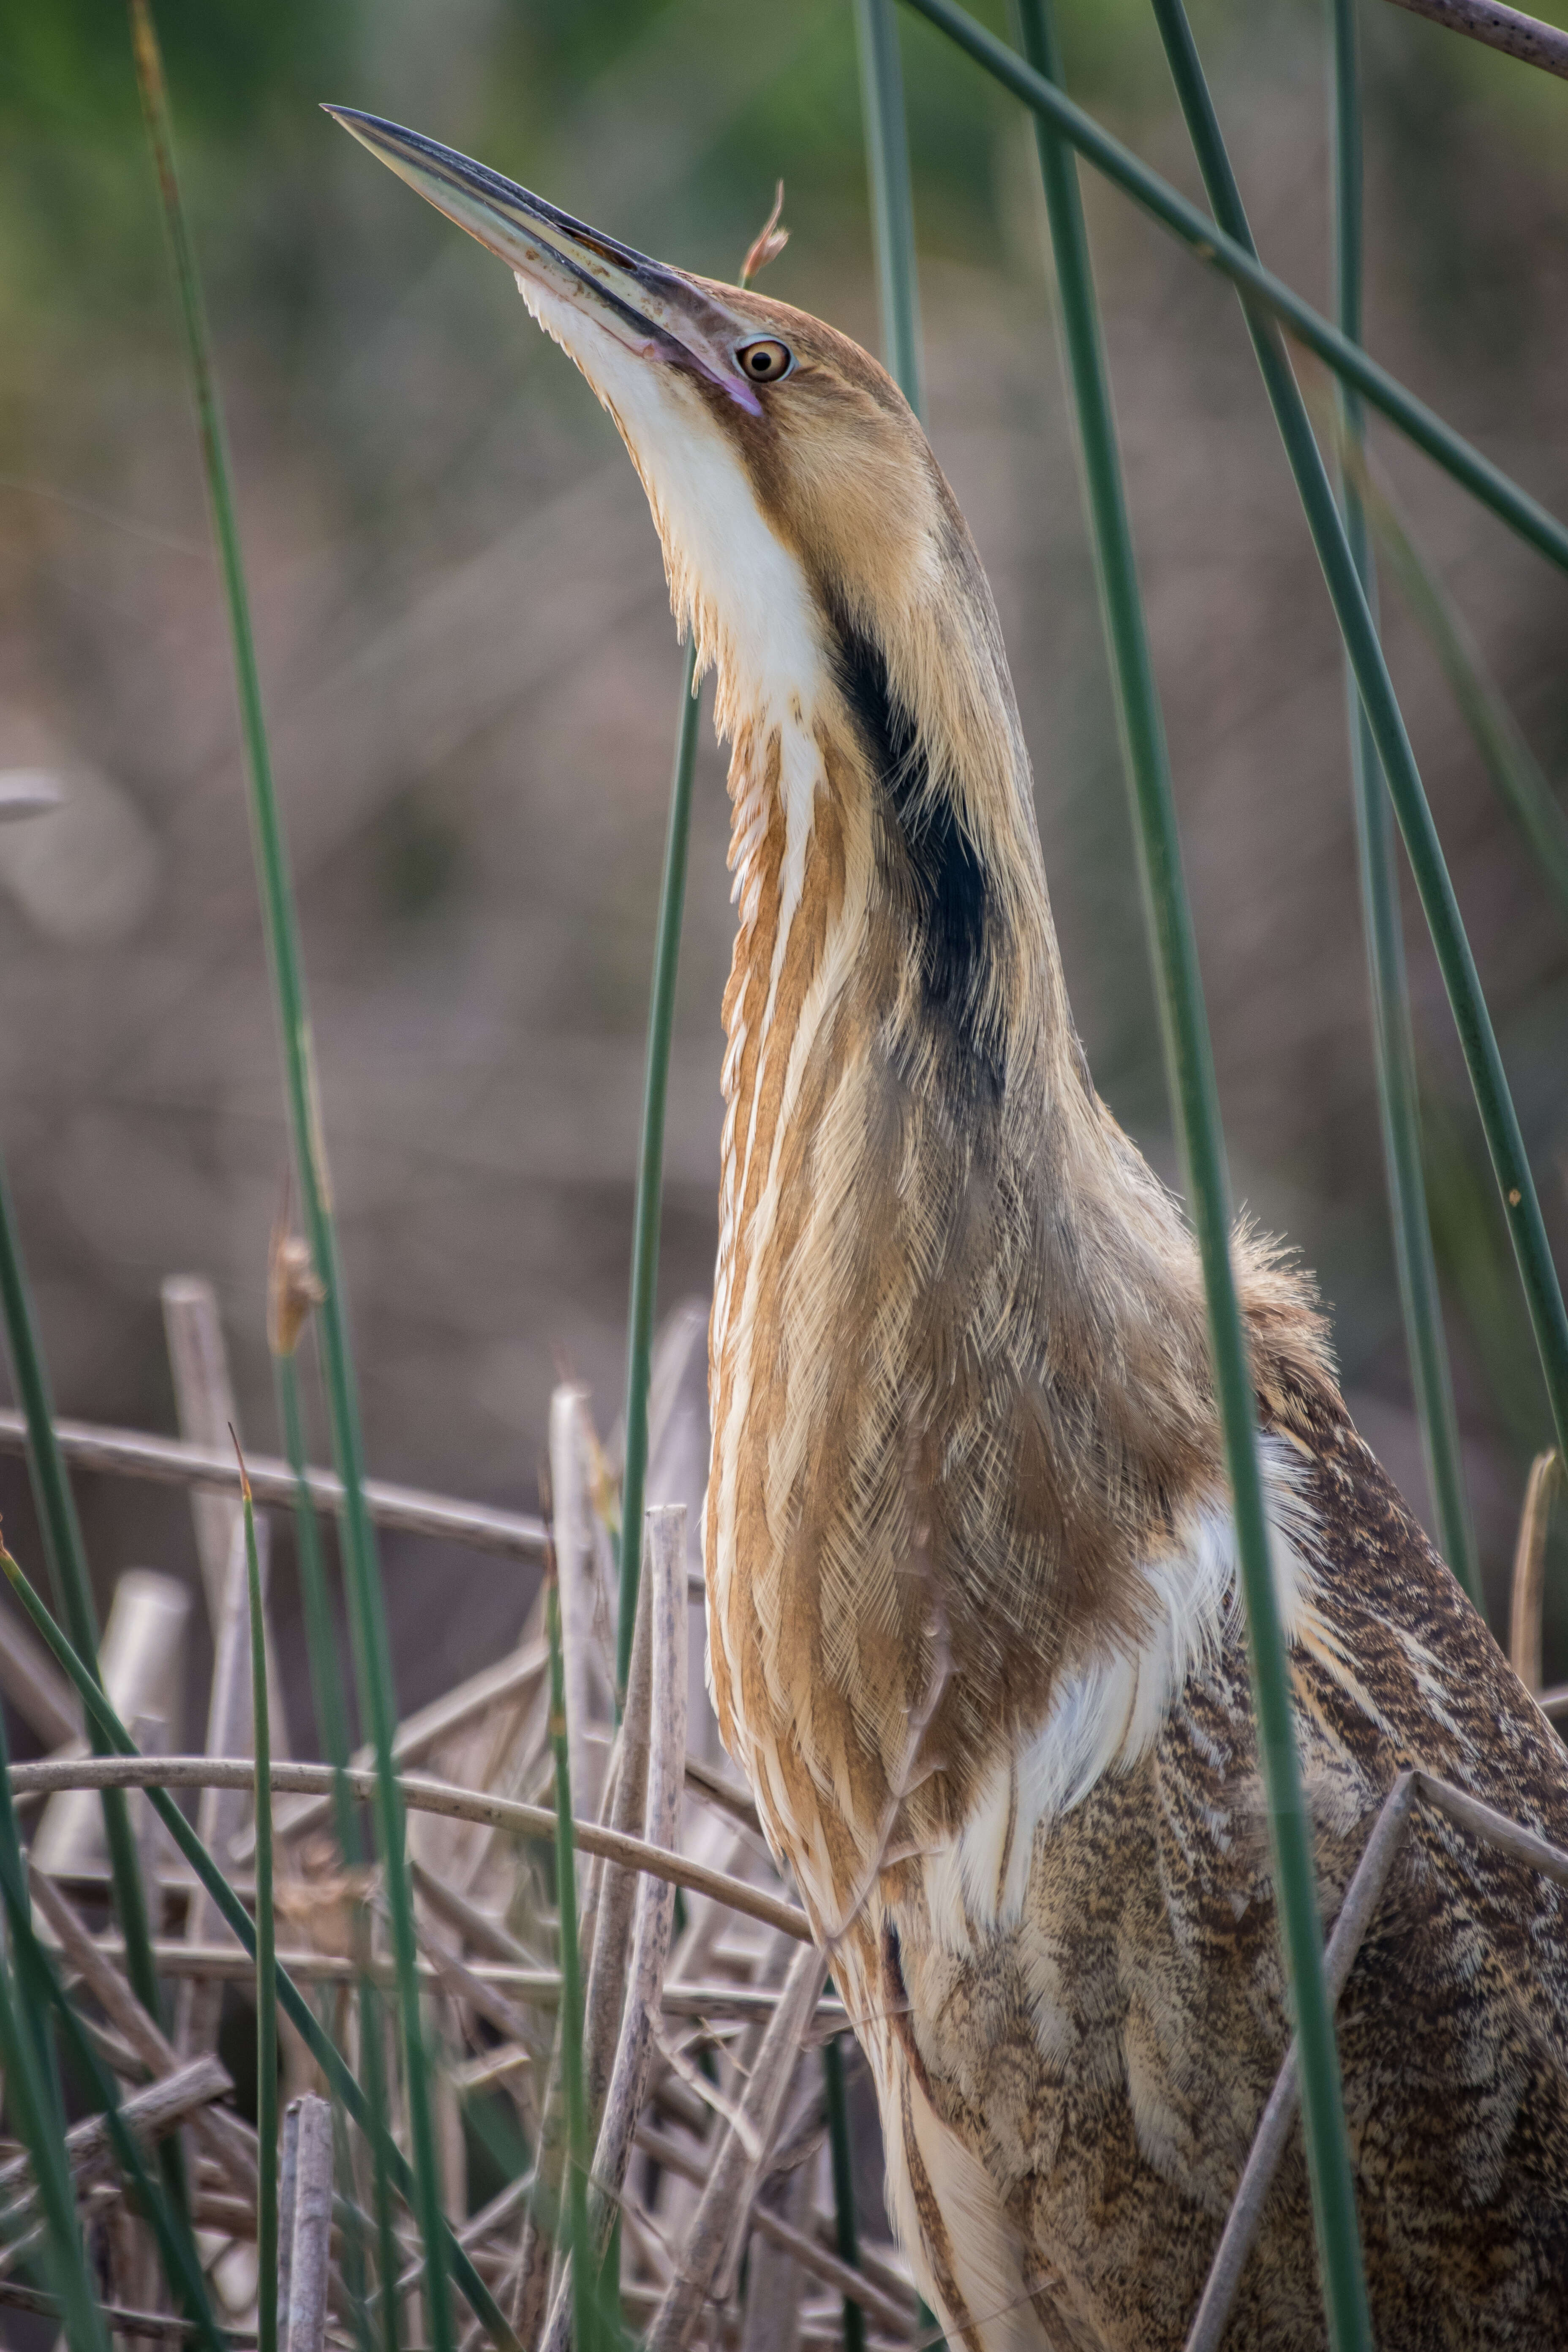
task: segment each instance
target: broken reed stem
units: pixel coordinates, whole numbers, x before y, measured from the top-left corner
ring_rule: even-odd
[[[1517,1536],[1511,1572],[1508,1653],[1510,1664],[1532,1696],[1541,1693],[1542,1676],[1542,1623],[1546,1542],[1552,1486],[1561,1479],[1559,1455],[1552,1449],[1535,1456],[1528,1478]]]
[[[700,708],[696,677],[697,646],[694,623],[686,656],[665,848],[651,991],[634,1226],[628,1331],[625,1462],[622,1488],[616,1680],[618,1709],[624,1699],[635,1627],[641,1551],[648,1435],[648,1408],[662,1196],[665,1123],[682,917],[686,885],[691,798]]]
[[[256,1848],[255,1859],[257,2042],[258,2352],[278,2352],[279,2122],[276,1932],[273,1889],[273,1849],[270,1722],[266,1655],[266,1633],[253,1501],[240,1456],[249,1610],[253,1698]]]
[[[545,1613],[551,1659],[551,1700],[549,1733],[555,1780],[555,1846],[562,1989],[559,2032],[567,2129],[567,2156],[565,2252],[571,2263],[574,2352],[590,2352],[597,2340],[594,2268],[587,2227],[587,2184],[590,2153],[584,2076],[584,2019],[578,1938],[575,1860],[559,1584],[552,1555],[546,1568]]]
[[[351,1752],[347,1706],[320,1531],[310,1493],[296,1354],[291,1349],[274,1352],[275,1386],[286,1455],[294,1482],[293,1512],[297,1565],[305,1620],[311,1692],[323,1752],[332,1765],[346,1766]],[[356,1859],[357,1838],[345,1796],[337,1806],[338,1838],[345,1864]]]
[[[342,1543],[362,1704],[376,1757],[375,1810],[403,2032],[405,2098],[416,2211],[431,2263],[427,2300],[433,2352],[456,2352],[445,2256],[447,2231],[442,2209],[416,1980],[414,1915],[392,1752],[396,1710],[392,1661],[374,1532],[364,1501],[363,1438],[318,1097],[299,931],[273,778],[229,465],[198,274],[175,174],[171,120],[162,60],[148,0],[129,0],[139,89],[170,243],[209,504],[226,596],[239,702],[257,868],[284,1067],[285,1089],[312,1271],[321,1291],[320,1328],[334,1448],[343,1489]]]

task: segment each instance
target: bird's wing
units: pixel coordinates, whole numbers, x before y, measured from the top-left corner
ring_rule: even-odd
[[[896,2203],[942,2205],[935,2177],[950,2147],[952,2210],[972,2214],[943,2302],[956,2335],[981,2347],[1021,2342],[1020,2281],[1042,2342],[1141,2352],[1181,2345],[1289,2032],[1234,1560],[1219,1638],[1163,1634],[1163,1719],[1136,1753],[1083,1727],[1094,1706],[1133,1724],[1157,1682],[1085,1676],[1077,1719],[1061,1698],[1054,1780],[1037,1738],[1020,1745],[1008,1788],[964,1833],[879,1914],[879,2057]],[[1457,2297],[1510,2294],[1521,2347],[1551,2344],[1568,2270],[1568,1910],[1554,1885],[1420,1806],[1340,2011],[1341,2048],[1375,2307],[1408,2345]],[[1327,1928],[1385,1795],[1400,1770],[1417,1765],[1568,1848],[1568,1763],[1556,1738],[1327,1388],[1290,1397],[1268,1443],[1282,1546],[1295,1555],[1292,1660],[1300,1753]],[[1237,2313],[1237,2342],[1318,2346],[1321,2328],[1304,2170],[1297,2151],[1286,2165]]]

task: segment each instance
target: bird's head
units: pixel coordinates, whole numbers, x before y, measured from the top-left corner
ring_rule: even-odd
[[[533,316],[574,361],[618,426],[651,501],[679,616],[695,626],[702,659],[720,669],[720,725],[730,733],[755,709],[800,700],[812,679],[842,681],[868,646],[896,704],[921,715],[931,771],[966,772],[971,792],[981,787],[978,737],[989,734],[990,781],[1012,800],[1022,757],[991,599],[968,533],[918,421],[887,373],[851,340],[795,308],[650,260],[491,171],[421,135],[351,109],[327,111],[419,193],[508,265]]]

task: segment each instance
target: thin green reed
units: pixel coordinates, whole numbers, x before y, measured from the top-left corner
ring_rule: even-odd
[[[1568,1318],[1536,1192],[1488,1008],[1408,736],[1327,472],[1277,328],[1244,304],[1258,362],[1315,545],[1399,824],[1460,1041],[1493,1167],[1533,1329],[1558,1442],[1568,1455]],[[1225,232],[1250,251],[1251,235],[1182,0],[1152,0],[1153,10],[1209,200]]]
[[[686,884],[692,789],[700,708],[696,679],[697,642],[693,617],[691,643],[687,646],[664,856],[649,1010],[640,1144],[635,1206],[628,1339],[625,1462],[622,1489],[616,1664],[617,1707],[624,1699],[637,1613],[648,1438],[648,1404],[662,1201],[665,1127],[678,969]]]
[[[1468,1508],[1422,1165],[1418,1088],[1397,887],[1394,813],[1349,658],[1345,664],[1350,754],[1381,1126],[1398,1281],[1426,1473],[1440,1549],[1478,1608],[1484,1603]],[[1363,140],[1354,0],[1332,0],[1331,105],[1335,302],[1339,324],[1349,338],[1360,342],[1363,330]],[[1353,470],[1342,468],[1341,494],[1350,550],[1375,626],[1377,593],[1364,508]],[[1363,408],[1355,391],[1342,385],[1338,394],[1341,434],[1348,449],[1363,446]]]
[[[342,1545],[362,1706],[376,1765],[376,1815],[403,2035],[406,2108],[416,2191],[414,2207],[427,2248],[429,2326],[434,2352],[451,2352],[455,2344],[427,2068],[421,2026],[415,1925],[393,1748],[396,1720],[395,1691],[374,1537],[363,1492],[363,1450],[343,1287],[321,1121],[298,929],[271,766],[220,403],[213,372],[199,278],[175,176],[171,122],[162,63],[147,0],[129,0],[137,73],[171,247],[212,520],[225,589],[235,664],[258,868],[298,1176],[314,1273],[321,1289],[320,1327],[336,1464],[343,1489]]]
[[[900,54],[893,0],[855,0],[863,114],[884,352],[887,365],[917,415],[924,417],[920,318],[912,196]]]
[[[865,140],[884,362],[917,416],[924,418],[922,359],[912,188],[898,25],[892,0],[855,0]],[[858,2268],[852,2156],[841,2050],[832,2037],[822,2046],[837,2242],[840,2257]],[[847,2296],[842,2304],[845,2352],[862,2352],[865,2339],[864,2312],[859,2305]]]
[[[1213,266],[1285,326],[1447,472],[1560,567],[1568,570],[1568,530],[1259,261],[1245,242],[1228,235],[1005,44],[952,0],[906,0],[906,5],[935,25],[997,81],[1053,126],[1080,154],[1205,262]]]
[[[84,1545],[67,1470],[55,1436],[53,1402],[4,1162],[0,1158],[0,1301],[16,1390],[26,1422],[29,1470],[47,1569],[57,1607],[82,1656],[96,1663],[99,1631]],[[142,1874],[122,1792],[104,1791],[103,1811],[114,1907],[125,1940],[128,1975],[139,2000],[155,2021],[163,2021]]]
[[[360,2085],[282,1964],[277,1968],[278,2000],[327,2080],[331,2091],[374,2147],[379,2139],[397,2194],[415,2211],[415,2179],[408,2161],[373,2113]],[[16,1562],[0,1545],[0,1567],[22,1607],[78,1692],[89,1723],[100,1732],[109,1754],[134,1759],[142,1755],[119,1716]],[[153,1808],[247,1956],[254,1961],[258,1948],[257,1930],[248,1910],[165,1789],[151,1784],[146,1790]],[[472,2311],[503,2352],[519,2352],[516,2336],[443,2214],[441,2221],[447,2266]]]
[[[279,2108],[276,1939],[269,1696],[267,1677],[266,1627],[251,1490],[241,1457],[240,1469],[247,1559],[253,1695],[253,1751],[255,1766],[255,1906],[256,1929],[258,2203],[258,2352],[277,2352],[278,2342],[279,2165]]]
[[[1324,1980],[1310,1831],[1302,1799],[1285,1636],[1279,1611],[1256,1435],[1255,1403],[1230,1251],[1231,1213],[1211,1045],[1181,856],[1163,721],[1146,632],[1075,161],[1042,115],[1037,129],[1097,571],[1132,802],[1145,909],[1152,943],[1166,1065],[1192,1217],[1202,1257],[1217,1396],[1232,1496],[1260,1758],[1268,1798],[1281,1933],[1300,2045],[1302,2094],[1321,2263],[1333,2342],[1341,2352],[1371,2343],[1332,2016]],[[1049,0],[1019,0],[1020,30],[1032,68],[1051,86],[1060,79],[1060,60]]]

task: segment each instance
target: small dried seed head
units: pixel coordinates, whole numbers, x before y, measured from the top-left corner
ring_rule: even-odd
[[[324,1299],[324,1287],[316,1275],[308,1244],[302,1237],[290,1234],[281,1223],[274,1230],[269,1268],[268,1332],[269,1348],[275,1356],[292,1356],[312,1308]]]

